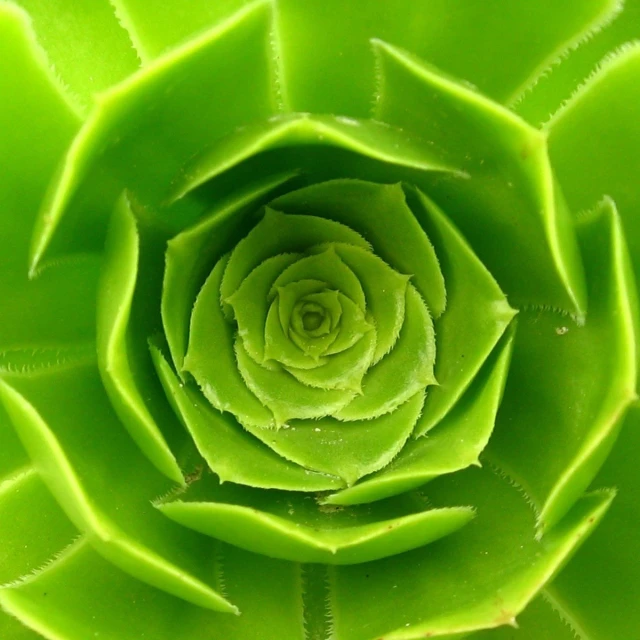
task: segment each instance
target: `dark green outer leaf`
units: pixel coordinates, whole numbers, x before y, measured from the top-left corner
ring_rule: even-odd
[[[472,635],[473,640],[576,640],[576,638],[586,638],[583,634],[577,635],[577,630],[564,620],[542,594],[535,599],[517,619],[517,626],[512,627],[507,625]]]
[[[574,40],[542,70],[540,74],[527,85],[519,96],[515,96],[511,106],[524,118],[535,126],[544,125],[562,105],[567,100],[571,97],[610,56],[640,37],[640,3],[636,0],[599,0],[602,9],[598,17]]]
[[[466,172],[467,178],[449,176],[439,180],[427,175],[416,177],[415,184],[436,201],[461,231],[515,305],[548,305],[582,317],[586,308],[586,295],[583,270],[570,217],[552,173],[545,136],[496,103],[413,56],[384,42],[376,41],[375,48],[379,63],[379,98],[376,103],[376,117],[411,132],[428,145],[434,145],[443,151],[445,159]],[[506,246],[518,248],[513,251],[504,251]]]
[[[101,246],[108,217],[114,202],[124,187],[129,187],[141,200],[161,203],[180,167],[206,144],[234,130],[249,121],[268,118],[277,110],[269,53],[269,32],[270,10],[264,1],[247,6],[224,23],[208,31],[166,56],[156,64],[104,93],[67,152],[40,212],[31,248],[31,269],[40,263],[47,252]]]
[[[228,543],[267,556],[301,562],[345,565],[374,561],[425,545],[448,535],[467,524],[474,516],[473,508],[467,507],[436,509],[425,508],[424,502],[419,496],[409,495],[363,507],[353,508],[318,506],[313,496],[278,492],[257,492],[246,487],[221,486],[211,478],[206,477],[199,481],[203,488],[196,487],[174,501],[158,504],[160,511],[174,521]]]
[[[85,0],[81,3],[70,3],[63,0],[16,0],[16,4],[24,8],[28,14],[38,41],[45,50],[49,63],[64,84],[64,92],[77,111],[85,115],[93,105],[95,94],[123,80],[139,68],[140,62],[131,45],[128,33],[119,23],[113,9],[112,3],[107,0]]]
[[[135,290],[139,277],[140,241],[135,219],[127,196],[123,195],[116,206],[113,214],[104,254],[97,312],[97,350],[101,376],[114,408],[133,439],[148,458],[160,471],[176,482],[183,483],[183,475],[159,425],[165,425],[167,421],[160,422],[156,421],[143,397],[147,397],[147,402],[154,399],[143,387],[132,366],[135,355],[130,348],[131,335],[130,318]]]
[[[26,450],[37,465],[47,486],[74,525],[88,536],[96,550],[122,569],[143,580],[200,605],[224,611],[235,611],[234,607],[211,587],[207,566],[212,560],[205,538],[191,534],[181,527],[167,527],[168,521],[160,516],[150,504],[150,500],[169,489],[168,483],[139,452],[111,409],[93,359],[65,362],[48,370],[5,376],[0,381],[0,397]],[[77,429],[78,425],[91,425],[91,429]]]
[[[637,106],[640,102],[640,45],[636,43],[627,47],[605,62],[589,80],[554,116],[545,127],[548,132],[551,157],[570,205],[576,213],[590,208],[605,195],[612,197],[620,212],[636,275],[640,274],[640,207],[638,195],[638,176],[640,172],[640,123]]]
[[[195,606],[136,580],[119,570],[95,553],[85,539],[80,539],[42,573],[10,589],[0,591],[0,605],[23,623],[49,640],[87,640],[99,630],[100,637],[109,640],[136,640],[168,637],[178,640],[305,640],[303,621],[300,565],[270,559],[222,545],[215,545],[216,566],[215,571],[217,586],[242,605],[243,615],[237,616],[214,612]]]
[[[77,117],[65,102],[60,92],[60,86],[51,79],[42,53],[34,43],[23,12],[4,2],[0,7],[0,39],[3,49],[0,79],[0,164],[2,168],[2,179],[0,183],[0,237],[4,246],[0,255],[0,297],[2,301],[2,322],[0,328],[0,358],[10,363],[12,353],[54,347],[92,340],[95,332],[94,303],[98,260],[91,256],[80,256],[72,260],[66,260],[36,274],[33,280],[28,279],[26,269],[30,234],[40,201],[60,156],[79,125]]]
[[[576,556],[547,589],[552,603],[575,627],[582,636],[591,640],[634,638],[640,628],[640,610],[637,605],[640,588],[640,564],[636,561],[640,553],[640,536],[637,529],[640,518],[640,487],[639,466],[635,452],[640,451],[640,406],[636,403],[629,413],[613,451],[594,482],[594,486],[618,486],[618,494],[612,505],[610,512]]]
[[[367,113],[375,87],[375,68],[371,57],[370,38],[379,38],[410,51],[447,71],[475,84],[488,95],[499,101],[507,100],[525,84],[555,52],[562,49],[603,13],[610,12],[611,0],[585,0],[560,4],[552,0],[525,0],[518,2],[495,0],[472,3],[461,0],[369,0],[365,3],[346,3],[341,0],[277,0],[279,51],[283,58],[281,83],[291,108],[306,111],[334,112],[357,116]]]
[[[637,301],[633,276],[619,218],[613,203],[606,198],[578,227],[588,278],[590,308],[584,326],[577,326],[567,318],[546,310],[526,310],[520,313],[513,360],[495,433],[487,451],[488,457],[521,485],[533,501],[540,514],[539,526],[544,529],[553,526],[591,482],[613,445],[622,416],[636,395],[638,346],[637,339]]]
[[[517,615],[562,566],[605,513],[613,497],[612,491],[594,494],[579,500],[566,518],[541,540],[534,540],[534,514],[516,489],[486,468],[466,471],[432,482],[424,491],[435,505],[466,502],[476,505],[477,517],[460,531],[424,548],[373,563],[333,568],[331,574],[332,593],[331,606],[335,621],[335,634],[342,640],[416,640],[426,637],[440,637],[513,623]]]

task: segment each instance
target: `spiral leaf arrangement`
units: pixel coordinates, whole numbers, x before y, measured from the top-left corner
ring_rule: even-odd
[[[12,291],[12,305],[0,322],[0,635],[9,640],[166,639],[187,640],[409,640],[428,637],[599,639],[631,637],[640,630],[638,615],[611,616],[640,592],[640,575],[609,543],[624,521],[638,524],[630,450],[637,450],[637,302],[632,249],[638,245],[634,172],[605,157],[585,131],[605,133],[603,109],[616,110],[638,72],[638,47],[623,48],[542,127],[538,122],[559,106],[561,90],[621,8],[605,1],[518,14],[507,25],[551,24],[518,59],[487,71],[471,52],[488,47],[498,59],[501,43],[480,41],[471,6],[457,16],[449,3],[394,2],[394,16],[375,1],[364,7],[341,3],[335,17],[319,2],[195,3],[188,13],[169,1],[150,17],[145,2],[122,0],[76,9],[65,36],[55,30],[49,8],[21,0],[31,16],[13,4],[0,2],[0,36],[8,51],[8,72],[0,77],[0,122],[29,121],[0,141],[0,156],[14,158],[4,179],[0,228],[9,240],[0,264],[0,291]],[[618,108],[629,129],[618,145],[637,164],[638,125]],[[426,16],[455,23],[455,46],[425,23]],[[92,69],[88,33],[115,55]],[[606,608],[592,607],[604,587],[615,592]],[[606,581],[607,571],[625,574],[625,590]],[[603,525],[556,577],[610,508]],[[631,557],[640,543],[634,533],[623,535]],[[483,8],[500,22],[505,2]],[[460,33],[476,39],[461,54]],[[635,20],[618,18],[622,34]]]

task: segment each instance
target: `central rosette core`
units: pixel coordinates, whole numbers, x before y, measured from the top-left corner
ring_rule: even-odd
[[[362,394],[362,379],[374,361],[377,341],[375,322],[357,272],[372,277],[385,275],[403,292],[407,287],[407,278],[395,273],[364,248],[352,245],[337,243],[311,246],[304,254],[283,254],[267,259],[250,273],[235,294],[227,300],[233,310],[244,349],[256,364],[270,368],[281,367],[302,384],[318,389],[343,391],[339,404],[351,394]],[[260,337],[249,334],[254,330],[256,295],[263,296],[268,282],[272,284],[264,300],[266,311],[263,333]],[[247,380],[251,379],[251,372],[247,370]]]
[[[394,411],[417,394],[423,399],[426,386],[433,383],[435,344],[433,326],[428,307],[407,274],[400,273],[378,256],[365,237],[341,222],[317,216],[291,215],[267,208],[262,218],[236,246],[219,260],[199,295],[194,308],[186,366],[216,408],[233,414],[248,429],[290,426],[291,421],[330,419],[341,421],[370,420]],[[233,351],[235,376],[198,366],[203,359],[197,356],[206,347]]]
[[[441,318],[446,304],[445,282],[432,244],[410,208],[403,187],[350,180],[324,182],[290,192],[236,218],[220,218],[216,243],[223,245],[225,237],[239,238],[219,252],[195,300],[189,324],[187,352],[182,367],[186,384],[193,379],[218,416],[216,424],[232,437],[244,430],[289,464],[299,465],[302,475],[295,486],[309,486],[308,473],[328,474],[321,478],[313,476],[313,487],[335,483],[347,486],[387,465],[400,452],[413,432],[420,433],[428,386],[435,384],[436,343],[433,318]],[[281,482],[289,487],[297,467],[283,466]]]
[[[265,331],[265,340],[267,356],[284,364],[296,367],[292,360],[287,364],[287,345],[291,340],[300,351],[293,350],[295,360],[304,368],[313,368],[327,363],[327,357],[341,352],[351,347],[369,331],[373,330],[373,325],[365,320],[365,310],[356,306],[352,300],[339,291],[329,288],[327,283],[310,279],[296,281],[284,286],[278,286],[270,308]],[[341,386],[337,382],[334,387]]]

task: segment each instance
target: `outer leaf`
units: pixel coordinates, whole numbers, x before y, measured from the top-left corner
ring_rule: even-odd
[[[161,504],[157,507],[171,519],[183,525],[242,548],[270,556],[294,561],[333,564],[350,564],[368,562],[400,553],[424,545],[449,534],[468,523],[473,516],[473,510],[468,507],[440,509],[425,509],[414,495],[365,507],[347,509],[336,507],[319,507],[308,495],[258,492],[244,487],[225,488],[212,478],[206,477],[198,482],[202,485],[176,501]]]
[[[0,106],[0,164],[3,168],[0,186],[0,236],[3,241],[3,250],[0,256],[0,297],[4,300],[0,333],[0,351],[48,347],[90,340],[94,333],[95,320],[93,306],[97,276],[97,260],[87,257],[59,264],[38,274],[32,281],[27,278],[26,267],[30,234],[39,203],[59,157],[78,126],[78,120],[62,96],[60,87],[47,65],[42,52],[34,43],[27,19],[22,11],[6,2],[0,5],[0,38],[3,48],[0,93],[3,97]]]
[[[128,30],[140,54],[146,59],[154,58],[202,31],[215,26],[233,13],[247,4],[247,0],[222,0],[212,3],[207,0],[191,0],[188,6],[179,0],[111,0],[117,14],[123,24]]]
[[[335,634],[343,640],[416,640],[427,637],[448,637],[511,623],[517,615],[570,557],[606,511],[613,497],[613,493],[602,493],[581,499],[561,524],[539,542],[533,539],[533,514],[515,488],[486,470],[474,469],[431,483],[427,494],[435,505],[455,500],[469,502],[477,506],[477,518],[457,533],[424,548],[374,563],[334,568],[331,579],[333,591],[331,601],[335,624]]]
[[[270,118],[266,123],[250,124],[217,142],[188,163],[175,184],[173,197],[178,199],[210,180],[254,157],[269,151],[300,147],[307,149],[326,147],[327,157],[344,158],[346,152],[360,164],[369,164],[373,161],[416,171],[457,172],[441,160],[439,151],[419,144],[400,130],[372,120],[359,120],[337,116],[326,116],[303,113]],[[356,163],[351,162],[344,176],[357,177],[350,173],[351,169],[358,171]],[[306,168],[305,158],[296,155],[293,162],[301,162]],[[262,168],[268,171],[273,168],[268,165]]]
[[[0,631],[1,637],[10,638],[13,640],[41,640],[42,636],[34,631],[24,626],[12,616],[11,616],[0,609]]]
[[[604,640],[610,638],[632,638],[640,628],[640,612],[636,606],[637,596],[640,591],[640,567],[636,561],[640,548],[638,525],[640,518],[640,487],[637,459],[634,454],[640,448],[640,408],[637,403],[629,413],[617,442],[594,484],[615,485],[620,489],[610,512],[584,547],[546,590],[552,603],[583,637],[593,640]]]
[[[135,221],[128,198],[124,195],[119,201],[114,212],[104,259],[98,306],[98,355],[101,376],[116,411],[136,443],[145,454],[160,471],[176,482],[183,482],[182,472],[157,423],[143,399],[140,382],[131,366],[132,355],[128,346],[131,330],[129,325],[131,310],[138,274],[138,264],[140,257],[139,239]]]
[[[281,51],[283,59],[283,83],[293,109],[305,111],[331,112],[359,115],[367,112],[375,86],[373,62],[370,55],[369,39],[376,37],[412,51],[449,72],[476,84],[487,94],[499,100],[507,99],[554,54],[579,33],[612,3],[601,0],[588,0],[559,4],[553,0],[523,0],[515,3],[502,0],[488,0],[475,4],[460,0],[397,0],[391,5],[385,0],[369,0],[364,4],[348,4],[339,0],[309,0],[302,4],[294,0],[277,0]]]
[[[505,296],[491,275],[459,232],[440,209],[420,191],[409,193],[412,209],[436,248],[447,288],[447,312],[435,321],[436,349],[436,363],[435,374],[438,384],[429,392],[422,417],[417,428],[417,435],[423,435],[443,419],[459,399],[476,375],[513,318],[516,312],[508,304]]]
[[[110,640],[139,640],[145,636],[159,638],[167,635],[176,640],[192,640],[197,637],[206,640],[304,640],[300,570],[298,565],[273,560],[221,545],[216,548],[216,570],[218,585],[241,603],[243,615],[235,616],[214,612],[195,606],[136,580],[107,562],[92,550],[85,540],[81,539],[41,573],[0,592],[0,606],[49,640],[85,640],[99,631],[100,637]],[[255,576],[269,577],[269,589]],[[24,635],[25,639],[32,640],[32,635]],[[15,640],[23,640],[23,636],[15,636]]]
[[[614,52],[619,51],[640,37],[640,3],[636,0],[608,0],[601,3],[603,11],[582,34],[580,39],[571,43],[569,47],[558,56],[551,63],[530,85],[513,106],[517,112],[534,125],[542,125],[577,91]]]
[[[30,467],[30,460],[15,432],[9,418],[4,410],[4,408],[0,407],[0,439],[2,443],[2,447],[0,447],[0,475],[3,477],[12,477],[17,474]]]
[[[382,42],[375,42],[380,64],[380,97],[376,104],[376,117],[408,131],[443,150],[446,158],[469,174],[468,179],[431,180],[426,176],[417,178],[416,184],[446,210],[447,214],[462,232],[512,301],[517,304],[546,304],[581,316],[586,305],[583,271],[571,222],[552,174],[544,135],[508,111],[461,83],[454,81],[410,55]],[[518,250],[504,251],[507,246]]]
[[[9,476],[5,476],[0,479],[0,566],[0,584],[13,582],[38,569],[76,537],[77,532],[56,503],[32,465],[20,469]],[[47,533],[43,535],[44,526]]]
[[[577,630],[570,626],[552,606],[545,597],[541,595],[532,602],[517,619],[517,626],[513,627],[507,625],[473,635],[474,640],[574,640],[578,637],[586,637],[582,634],[578,635]]]
[[[138,578],[202,606],[227,611],[236,610],[205,581],[211,578],[206,566],[211,560],[204,538],[192,535],[183,528],[173,527],[152,508],[148,501],[168,489],[167,483],[141,455],[112,412],[93,361],[85,359],[40,372],[0,379],[0,396],[25,447],[39,468],[48,487],[75,526],[89,535],[92,545],[109,560]],[[91,425],[91,429],[78,429],[78,425]]]
[[[79,4],[71,5],[63,0],[16,0],[28,13],[39,41],[47,53],[48,59],[65,84],[70,99],[84,112],[92,106],[94,95],[110,87],[138,69],[139,63],[127,33],[119,23],[109,0],[87,0]]]
[[[102,95],[98,104],[69,149],[40,213],[31,250],[32,269],[41,261],[63,219],[67,230],[56,238],[57,249],[82,246],[100,247],[109,213],[118,195],[124,187],[130,187],[141,200],[159,203],[164,198],[173,178],[183,163],[205,145],[250,120],[267,118],[274,113],[275,102],[269,59],[269,9],[263,0],[247,6],[224,23],[155,62],[150,66]]]
[[[490,458],[523,487],[540,511],[539,525],[543,530],[554,525],[591,482],[613,445],[622,415],[636,395],[637,371],[637,302],[633,277],[619,219],[612,201],[606,199],[579,228],[588,278],[590,309],[585,326],[576,326],[567,319],[543,309],[521,312],[512,366],[495,434],[487,452]]]
[[[636,44],[625,49],[604,63],[597,73],[559,110],[547,125],[551,156],[571,207],[576,211],[588,209],[605,194],[614,199],[622,217],[636,274],[640,273],[640,227],[637,222],[640,212],[637,194],[637,177],[640,172],[640,126],[635,107],[640,100],[640,45]]]

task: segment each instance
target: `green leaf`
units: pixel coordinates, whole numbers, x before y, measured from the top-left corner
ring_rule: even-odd
[[[322,355],[335,342],[342,326],[337,326],[326,335],[310,341],[300,336],[289,327],[295,308],[311,296],[322,296],[326,305],[332,307],[334,316],[342,321],[342,307],[336,291],[326,291],[326,283],[316,280],[304,280],[289,285],[279,291],[277,296],[270,305],[264,323],[261,317],[262,330],[255,323],[256,342],[261,339],[264,343],[263,357],[259,358],[257,353],[248,352],[257,363],[277,367],[271,360],[281,364],[292,373],[297,366],[297,370],[312,369],[327,361]],[[247,350],[254,341],[249,333],[239,333]],[[265,261],[265,266],[274,262],[284,262],[280,256]],[[360,310],[358,320],[364,325],[364,316]],[[265,306],[263,298],[261,306]],[[260,270],[259,266],[254,272]],[[353,304],[353,308],[359,310]],[[261,301],[255,300],[256,304]],[[263,334],[258,338],[259,333]]]
[[[324,498],[326,504],[346,505],[370,502],[398,494],[417,487],[441,475],[456,472],[473,465],[479,465],[479,457],[491,436],[508,372],[513,344],[513,331],[507,333],[483,366],[481,371],[463,397],[442,421],[426,435],[409,441],[398,455],[382,470],[353,486]],[[284,435],[281,431],[278,436]]]
[[[258,491],[239,486],[225,487],[209,476],[192,485],[185,496],[179,496],[178,500],[157,505],[160,511],[178,523],[242,548],[269,556],[293,561],[333,564],[350,564],[368,562],[393,555],[427,544],[447,535],[468,523],[473,516],[473,510],[467,507],[421,511],[418,500],[408,498],[364,507],[345,508],[319,506],[305,495]]]
[[[223,23],[161,58],[103,94],[68,151],[40,212],[31,249],[31,269],[35,268],[47,253],[65,250],[101,246],[108,217],[121,190],[127,186],[141,201],[159,204],[166,197],[172,180],[184,162],[205,145],[230,132],[247,121],[268,118],[276,108],[270,69],[269,36],[270,9],[264,1],[248,5]]]
[[[192,374],[205,396],[215,408],[221,411],[231,411],[242,423],[254,424],[268,428],[273,425],[274,416],[247,387],[240,373],[234,353],[234,328],[224,316],[220,299],[220,288],[229,258],[223,258],[216,265],[199,294],[192,314],[189,341],[189,348],[184,363],[184,370]],[[217,346],[215,354],[211,351],[213,344]]]
[[[554,116],[546,126],[552,159],[570,206],[576,211],[588,209],[605,194],[614,199],[623,222],[636,275],[640,274],[640,227],[637,222],[640,211],[637,195],[636,179],[640,169],[640,126],[633,107],[640,99],[640,47],[637,43],[622,50],[602,64],[601,68],[588,81]],[[602,145],[601,140],[607,140],[606,145]]]
[[[373,253],[346,244],[335,244],[335,251],[354,273],[358,279],[363,289],[366,301],[366,306],[377,332],[376,347],[373,362],[375,364],[391,351],[397,340],[404,320],[406,291],[409,277],[398,273]]]
[[[217,637],[233,640],[304,640],[300,565],[269,559],[220,544],[215,545],[217,584],[242,606],[242,615],[236,616],[215,612],[195,606],[136,580],[107,562],[93,551],[85,539],[81,539],[43,571],[18,585],[0,590],[0,607],[49,640],[85,640],[97,633],[110,640],[139,640],[145,636],[161,638],[169,633],[174,640]],[[255,576],[268,577],[271,584],[265,590],[265,583]],[[24,635],[25,640],[32,640],[32,635]],[[16,640],[23,640],[23,636],[16,636]]]
[[[640,548],[637,524],[640,519],[640,486],[636,453],[640,446],[640,407],[636,403],[629,413],[613,450],[594,482],[595,486],[617,486],[618,493],[606,518],[575,557],[546,590],[554,607],[559,609],[563,616],[573,621],[579,633],[593,640],[604,640],[608,638],[632,638],[640,627],[640,613],[635,605],[640,588],[640,568],[636,561]]]
[[[334,298],[330,290],[317,293],[311,293],[305,296],[305,299],[314,300],[322,299],[327,306],[333,306],[335,300],[337,306],[335,313],[338,323],[336,336],[322,353],[328,357],[336,354],[340,354],[351,348],[364,336],[370,332],[375,332],[373,326],[367,319],[362,309],[349,298],[341,293],[337,293]],[[283,322],[287,316],[288,310],[286,306],[286,294],[289,288],[281,290],[279,310]],[[314,350],[311,344],[307,344],[305,348],[313,356]],[[333,362],[334,358],[327,358],[328,362]],[[292,337],[296,335],[292,330]],[[337,308],[340,312],[338,317]],[[293,282],[290,287],[294,286]]]
[[[545,304],[578,315],[585,313],[586,304],[583,271],[570,218],[552,174],[545,136],[508,111],[461,83],[451,79],[407,53],[377,40],[376,49],[380,66],[380,96],[376,106],[376,118],[405,129],[443,150],[444,157],[467,173],[469,177],[433,180],[426,175],[417,177],[414,183],[439,204],[472,245],[480,258],[515,304]]]
[[[247,4],[247,0],[219,0],[213,4],[206,0],[191,0],[188,6],[178,0],[110,0],[121,23],[128,31],[136,49],[145,62],[160,55],[167,50],[178,45],[206,29],[214,27]]]
[[[0,330],[0,352],[7,362],[20,353],[32,353],[42,350],[68,349],[75,345],[85,345],[95,341],[95,305],[99,276],[100,261],[97,256],[86,255],[50,264],[32,279],[26,278],[26,261],[6,269],[0,264],[0,296],[11,303],[3,304],[2,315],[2,326]],[[8,234],[2,236],[8,246],[13,238]]]
[[[562,618],[560,613],[554,609],[545,596],[541,595],[532,602],[517,619],[517,625],[513,627],[507,625],[473,635],[474,640],[539,640],[543,638],[547,640],[574,640],[578,637],[585,637],[570,625],[566,620]]]
[[[307,468],[341,477],[350,486],[363,476],[385,467],[399,454],[413,430],[424,404],[424,392],[419,392],[395,410],[378,417],[366,420],[345,422],[329,417],[312,420],[291,420],[286,428],[274,430],[246,427],[251,433],[284,458],[295,462]]]
[[[618,17],[623,7],[621,0],[593,0],[589,2],[583,2],[576,6],[566,5],[559,7],[554,7],[554,18],[549,25],[552,29],[562,25],[562,19],[569,21],[574,31],[565,34],[554,43],[555,47],[546,49],[546,55],[525,81],[520,84],[504,101],[511,108],[518,109],[522,100],[527,100],[529,93],[537,91],[539,82],[544,83],[548,76],[553,74],[557,66],[562,66],[565,61],[575,50],[584,48],[589,45],[589,41]]]
[[[548,114],[582,80],[607,48],[638,37],[639,0],[596,0],[560,5],[554,0],[487,0],[476,7],[462,0],[370,0],[357,8],[336,0],[193,0],[187,8],[175,0],[89,0],[77,10],[64,0],[0,0],[0,37],[4,55],[0,86],[1,238],[0,281],[0,636],[11,640],[162,637],[237,640],[416,640],[420,638],[509,637],[519,621],[522,637],[566,637],[568,630],[595,640],[632,637],[640,625],[637,615],[637,428],[638,303],[632,263],[636,253],[637,129],[634,114],[638,43],[616,50],[540,132],[506,109],[525,96],[520,114]],[[268,262],[297,245],[304,252],[263,285],[259,313],[248,286],[240,310],[226,300]],[[602,467],[596,483],[620,487],[624,495],[606,528],[571,561],[570,557],[608,509],[614,489],[583,494]],[[257,233],[233,271],[234,247],[255,226],[272,219],[275,240]],[[288,218],[338,233],[315,244],[281,222]],[[259,552],[240,550],[169,521],[154,506],[177,498],[165,507],[189,526]],[[514,361],[496,435],[478,466],[498,413],[514,343]],[[108,238],[106,220],[123,192],[136,207],[118,209]],[[466,522],[478,510],[469,525],[427,546],[411,549]],[[551,154],[567,187],[568,205],[551,169]],[[177,235],[166,252],[165,290],[160,289],[166,239]],[[517,327],[501,286],[522,315]],[[206,479],[215,481],[213,494],[197,496]],[[185,484],[177,489],[156,468],[181,482],[184,462]],[[616,442],[624,413],[634,403],[626,428]],[[28,238],[44,195],[30,254]],[[270,289],[285,268],[292,280]],[[56,557],[78,528],[83,536]],[[265,554],[331,566],[275,560]],[[299,410],[310,419],[284,421]],[[93,109],[74,140],[86,107]],[[95,302],[99,306],[96,365]],[[315,272],[291,271],[314,262]]]
[[[175,185],[173,199],[179,199],[209,181],[253,158],[270,151],[283,159],[288,155],[276,151],[301,147],[307,150],[325,148],[324,156],[318,155],[315,161],[297,154],[292,158],[294,167],[299,163],[310,172],[323,168],[323,164],[342,158],[349,157],[352,161],[342,176],[356,177],[351,170],[358,171],[357,165],[367,165],[370,169],[377,165],[371,161],[419,172],[456,172],[455,168],[443,162],[438,151],[417,143],[401,131],[381,122],[305,113],[270,118],[267,122],[251,123],[233,134],[214,143],[211,148],[200,153],[185,166]],[[272,170],[273,157],[261,169],[265,171]]]
[[[566,101],[581,87],[612,54],[619,51],[638,38],[639,34],[640,7],[636,0],[600,0],[600,11],[581,33],[579,40],[575,40],[548,64],[526,89],[512,106],[521,116],[536,126],[543,126],[562,105]]]
[[[281,367],[269,369],[257,364],[247,353],[243,345],[242,340],[238,338],[235,343],[235,353],[238,369],[248,389],[273,413],[276,427],[281,427],[294,418],[304,419],[319,418],[337,413],[352,401],[357,392],[351,390],[335,389],[326,389],[306,386]]]
[[[55,554],[72,542],[77,535],[77,531],[72,525],[56,503],[32,465],[27,465],[10,474],[0,477],[0,544],[0,584],[14,582],[40,568]],[[46,527],[46,535],[41,534]]]
[[[41,635],[22,625],[18,620],[6,613],[0,608],[0,631],[1,637],[10,638],[13,640],[43,640]]]
[[[487,0],[476,4],[460,0],[396,0],[391,4],[386,0],[369,0],[364,4],[352,4],[337,0],[307,0],[303,5],[294,0],[278,0],[279,48],[283,59],[283,80],[291,107],[298,110],[341,113],[357,116],[368,113],[375,86],[375,67],[370,50],[370,38],[379,38],[412,51],[442,68],[478,85],[482,91],[498,100],[505,100],[544,65],[552,55],[577,36],[592,19],[612,4],[611,0],[583,0],[579,3],[558,3],[553,0],[533,0],[513,3],[505,0]]]
[[[122,80],[138,69],[139,63],[127,33],[119,23],[109,0],[89,0],[79,4],[71,4],[62,0],[45,1],[39,0],[17,0],[17,4],[23,7],[28,14],[39,42],[46,51],[48,60],[65,85],[70,100],[83,112],[89,111],[95,95]]]
[[[366,308],[366,299],[360,281],[349,267],[343,262],[333,246],[329,245],[326,249],[299,260],[285,269],[276,279],[273,285],[275,289],[300,280],[314,278],[325,282],[328,288],[338,291],[350,298],[364,313]]]
[[[119,567],[140,579],[199,605],[224,611],[235,611],[234,607],[208,584],[211,555],[204,538],[188,532],[183,528],[172,526],[151,507],[150,500],[169,489],[169,484],[139,452],[113,413],[105,394],[95,363],[84,359],[47,370],[20,375],[5,375],[0,382],[0,397],[24,445],[54,497],[77,528],[88,535],[95,549]],[[91,425],[91,429],[79,429],[78,425]]]
[[[114,211],[105,251],[98,304],[98,355],[100,372],[107,392],[119,417],[140,449],[160,471],[179,484],[184,481],[180,468],[161,430],[143,398],[140,381],[131,365],[132,356],[128,344],[131,338],[130,319],[132,304],[138,277],[138,265],[140,258],[139,236],[128,198],[123,194]]]
[[[3,97],[0,106],[0,161],[3,171],[0,187],[0,236],[3,240],[3,250],[0,256],[0,297],[4,300],[0,333],[0,353],[67,345],[91,340],[95,332],[94,298],[98,272],[98,260],[91,256],[82,256],[75,260],[62,262],[37,274],[30,280],[27,276],[28,247],[34,218],[50,177],[61,154],[79,125],[77,117],[65,101],[61,88],[36,44],[25,14],[10,3],[0,5],[0,40],[3,44],[3,70],[0,76],[0,93]]]
[[[376,343],[376,331],[374,327],[363,322],[363,327],[355,334],[358,338],[352,345],[338,353],[333,353],[327,357],[327,362],[314,368],[308,368],[296,369],[292,367],[286,368],[297,380],[306,385],[322,389],[341,389],[358,393],[362,392],[362,385],[363,379],[372,364]],[[344,328],[340,327],[341,331],[336,340],[328,349],[332,350],[344,332]],[[342,299],[343,305],[347,306],[348,299]],[[343,317],[349,315],[345,313]]]
[[[3,444],[0,448],[0,476],[5,477],[11,477],[22,470],[30,466],[30,460],[15,432],[9,418],[0,403],[0,440]],[[3,369],[2,374],[6,373]]]
[[[415,640],[426,637],[447,637],[504,624],[512,624],[520,612],[571,556],[605,513],[613,497],[612,492],[603,492],[580,499],[566,518],[541,540],[533,538],[534,516],[519,491],[487,469],[473,469],[433,482],[425,493],[433,504],[469,502],[477,508],[475,519],[458,532],[426,547],[373,563],[333,568],[330,575],[332,592],[331,607],[334,618],[334,633],[343,640]]]
[[[447,287],[447,312],[435,320],[436,354],[435,376],[439,384],[430,389],[422,416],[417,429],[417,435],[423,435],[444,419],[472,381],[512,320],[516,312],[508,304],[505,296],[491,275],[469,246],[465,240],[440,209],[421,192],[417,191],[408,194],[410,204],[418,220],[424,227],[437,252]]]
[[[520,313],[512,366],[495,434],[487,450],[488,457],[525,489],[539,511],[539,528],[544,530],[553,526],[588,486],[611,449],[617,433],[621,417],[636,395],[637,359],[637,302],[633,277],[619,217],[612,201],[606,198],[578,227],[588,278],[590,308],[584,326],[578,326],[565,317],[546,310],[527,310]]]
[[[312,472],[283,459],[246,433],[238,422],[227,413],[221,413],[211,407],[198,391],[180,381],[157,348],[152,347],[152,354],[159,376],[176,413],[183,421],[203,458],[221,480],[256,487],[303,491],[321,491],[341,486],[339,478]]]
[[[273,317],[273,322],[281,332],[288,330],[288,326],[281,326],[278,308],[279,304],[270,295],[274,282],[285,269],[301,258],[303,254],[291,254],[287,253],[273,256],[267,259],[255,268],[243,281],[239,288],[226,300],[233,310],[233,315],[238,325],[238,332],[249,355],[258,363],[262,363],[265,359],[273,357],[265,355],[265,347],[270,341],[267,334],[274,340],[274,333],[267,328],[269,314]],[[317,286],[324,286],[324,283],[317,283]],[[301,358],[305,354],[299,353]]]

